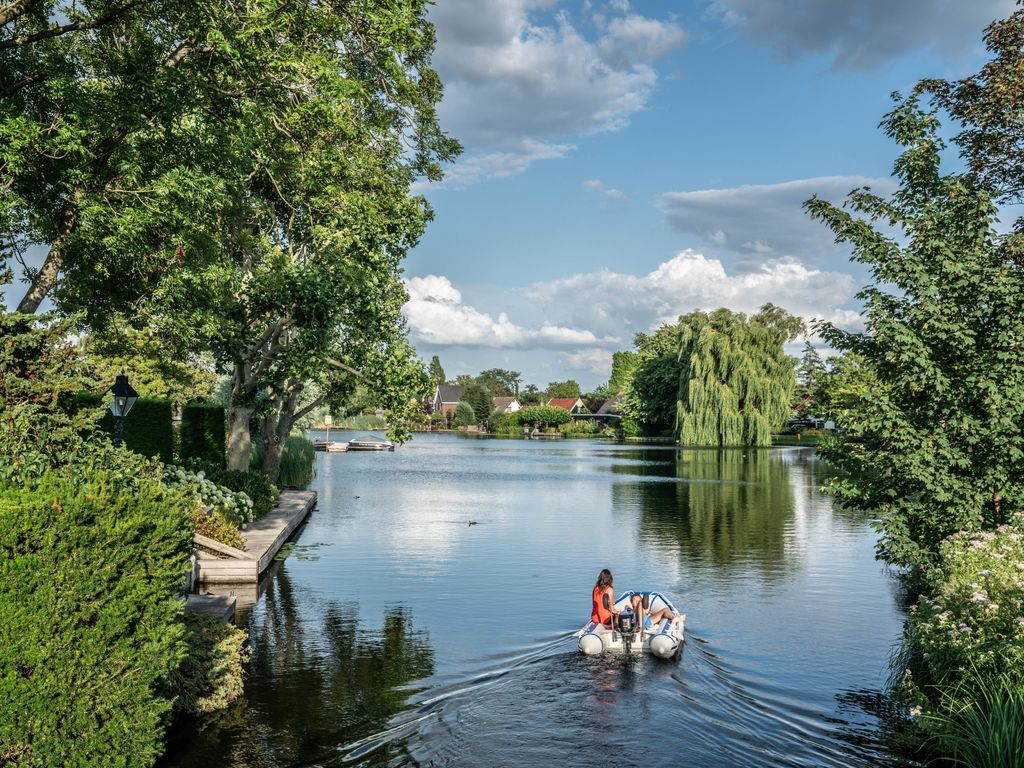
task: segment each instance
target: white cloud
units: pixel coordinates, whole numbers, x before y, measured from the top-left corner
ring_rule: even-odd
[[[583,371],[606,379],[611,373],[613,350],[599,348],[589,348],[561,354],[560,361],[568,370]]]
[[[545,322],[539,328],[527,329],[512,322],[506,313],[500,313],[496,319],[490,315],[463,303],[461,294],[446,277],[433,275],[414,277],[405,282],[410,298],[403,308],[403,313],[408,321],[411,335],[416,340],[435,346],[449,346],[456,345],[507,348],[528,345],[546,348],[614,343],[619,340],[614,337],[599,338],[591,332]]]
[[[562,157],[573,147],[567,139],[623,129],[632,114],[647,106],[658,77],[651,64],[684,41],[686,32],[673,21],[658,21],[617,7],[593,40],[583,36],[566,11],[544,12],[555,3],[550,0],[446,0],[431,7],[430,17],[436,26],[438,41],[434,61],[445,85],[445,95],[438,112],[443,126],[467,146],[467,154],[450,170],[451,186],[463,186],[486,177],[516,174],[538,160]]]
[[[836,69],[869,69],[918,49],[933,49],[945,55],[959,56],[981,47],[982,30],[993,20],[1007,16],[1015,9],[1013,0],[816,0],[808,3],[790,0],[712,0],[709,15],[715,16],[749,40],[769,47],[789,59],[820,54],[830,59]]]
[[[710,310],[720,307],[751,313],[767,302],[772,302],[808,320],[816,318],[839,319],[846,325],[856,321],[856,312],[845,306],[853,301],[858,286],[851,275],[810,268],[792,258],[765,263],[756,271],[729,275],[721,261],[687,249],[643,276],[602,270],[533,285],[526,291],[528,296],[550,312],[558,313],[558,320],[589,330],[597,337],[608,335],[627,337],[638,331],[648,331],[694,309]]]
[[[868,186],[880,193],[890,192],[896,187],[891,180],[853,176],[834,176],[797,180],[768,185],[749,185],[732,188],[665,193],[659,197],[658,205],[675,231],[700,236],[720,249],[737,255],[739,268],[758,268],[766,254],[793,257],[805,263],[813,263],[827,256],[841,252],[834,242],[834,236],[822,223],[811,220],[803,208],[803,203],[814,195],[840,204],[854,187]]]
[[[600,179],[591,179],[583,182],[584,188],[598,193],[610,199],[620,199],[626,196],[620,189],[607,187]]]

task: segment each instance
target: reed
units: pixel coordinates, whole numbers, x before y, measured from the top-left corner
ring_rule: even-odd
[[[283,488],[303,488],[313,479],[315,459],[315,446],[309,439],[296,435],[292,435],[286,441],[282,455],[278,485]]]
[[[1024,690],[1012,675],[1002,674],[993,680],[981,680],[972,675],[958,683],[943,697],[944,701],[952,702],[948,709],[934,711],[922,715],[923,724],[931,734],[928,744],[953,764],[982,768],[1018,768],[1022,765],[1021,748],[1024,743]]]

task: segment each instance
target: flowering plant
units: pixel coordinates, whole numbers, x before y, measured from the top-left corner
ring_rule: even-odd
[[[164,480],[166,484],[187,487],[193,490],[198,504],[212,507],[213,511],[235,521],[236,525],[251,522],[253,518],[253,501],[247,494],[235,491],[215,483],[208,479],[203,471],[193,471],[173,465],[164,465]]]

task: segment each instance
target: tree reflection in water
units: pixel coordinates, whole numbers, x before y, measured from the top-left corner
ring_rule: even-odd
[[[677,549],[681,558],[699,565],[713,565],[722,570],[753,564],[761,569],[766,580],[778,576],[792,567],[787,561],[786,532],[793,520],[795,506],[790,464],[782,454],[765,449],[696,449],[680,448],[664,461],[635,466],[636,473],[648,478],[634,482],[617,482],[612,488],[614,508],[618,511],[638,511],[638,529],[641,540]],[[651,456],[662,458],[664,452]]]
[[[405,708],[408,697],[416,691],[407,686],[434,673],[434,655],[427,632],[414,629],[410,610],[403,606],[386,606],[382,628],[360,626],[358,604],[328,600],[320,604],[315,595],[296,595],[284,567],[272,579],[261,605],[264,610],[251,614],[249,625],[253,654],[245,697],[221,715],[182,732],[170,747],[164,766],[221,766],[263,768],[338,760],[340,747],[383,730],[394,715]],[[391,742],[367,757],[366,765],[384,765],[405,752],[401,744]]]

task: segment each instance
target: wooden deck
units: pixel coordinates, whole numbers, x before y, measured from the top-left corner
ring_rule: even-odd
[[[233,621],[235,614],[236,600],[234,596],[206,595],[192,594],[187,597],[185,610],[192,613],[215,616],[223,623]]]
[[[316,504],[316,493],[312,491],[283,491],[272,511],[262,518],[249,524],[243,535],[245,542],[244,549],[238,549],[224,545],[197,534],[194,539],[197,556],[196,570],[198,583],[246,584],[258,582],[260,574],[268,568],[279,550]]]

